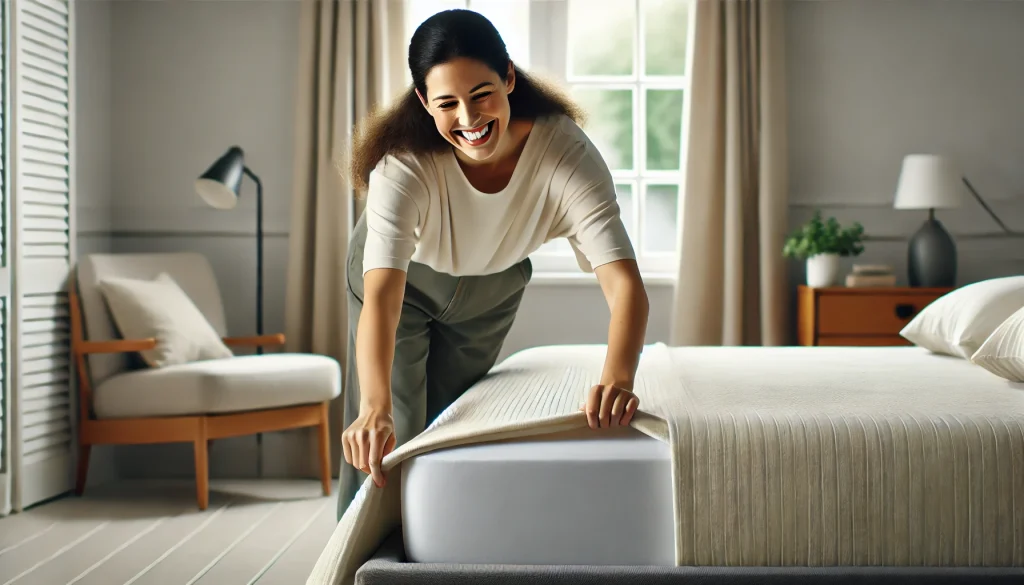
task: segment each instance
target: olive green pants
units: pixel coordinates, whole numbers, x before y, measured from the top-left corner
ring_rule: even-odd
[[[524,290],[532,275],[532,263],[528,259],[499,273],[483,276],[456,277],[438,272],[414,261],[409,267],[401,316],[397,329],[391,388],[397,448],[420,433],[443,411],[492,368],[515,318]],[[359,414],[359,385],[355,355],[357,329],[363,298],[362,258],[366,233],[365,216],[356,225],[350,244],[347,269],[348,291],[348,345],[344,386],[344,432]],[[345,462],[342,454],[337,512],[339,520],[368,476]]]

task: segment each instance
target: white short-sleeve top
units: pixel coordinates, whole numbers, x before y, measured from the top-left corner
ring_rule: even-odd
[[[363,262],[363,273],[376,268],[407,269],[411,260],[440,272],[456,276],[494,274],[518,263],[551,239],[567,237],[582,271],[589,272],[600,265],[622,259],[635,259],[635,253],[620,216],[613,179],[604,159],[581,128],[569,116],[557,115],[536,119],[508,185],[498,193],[484,193],[474,188],[466,178],[452,150],[425,154],[398,153],[385,156],[370,174],[365,212],[367,231]]]

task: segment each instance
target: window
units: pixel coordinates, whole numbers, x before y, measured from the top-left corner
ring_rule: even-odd
[[[495,24],[507,44],[511,58],[525,69],[560,84],[587,110],[588,118],[584,128],[603,155],[615,179],[623,220],[632,239],[644,276],[674,276],[681,214],[682,170],[689,61],[689,44],[692,0],[407,0],[407,40],[422,20],[443,9],[465,7],[483,13]],[[566,239],[550,241],[532,256],[536,273],[578,273],[575,257]]]

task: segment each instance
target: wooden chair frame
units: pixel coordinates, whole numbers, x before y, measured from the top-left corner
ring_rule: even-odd
[[[197,502],[200,510],[207,509],[209,498],[209,479],[208,448],[211,440],[267,432],[317,426],[320,472],[323,495],[331,494],[331,473],[329,439],[329,401],[315,404],[221,414],[105,419],[94,418],[92,410],[92,388],[86,358],[89,354],[106,353],[130,353],[155,348],[157,339],[141,339],[98,341],[85,340],[80,306],[74,277],[69,286],[72,356],[78,373],[79,389],[79,445],[76,478],[76,494],[83,495],[87,477],[90,453],[92,445],[152,444],[178,442],[193,443],[194,451]],[[281,346],[286,342],[283,333],[249,337],[224,337],[225,345],[238,347]]]

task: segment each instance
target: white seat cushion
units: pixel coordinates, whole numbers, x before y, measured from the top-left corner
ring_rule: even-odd
[[[104,381],[94,391],[93,405],[97,418],[111,418],[195,415],[244,411],[320,402],[338,397],[341,387],[341,370],[337,361],[329,357],[312,354],[275,353],[209,360],[154,369],[142,369],[118,374]]]

